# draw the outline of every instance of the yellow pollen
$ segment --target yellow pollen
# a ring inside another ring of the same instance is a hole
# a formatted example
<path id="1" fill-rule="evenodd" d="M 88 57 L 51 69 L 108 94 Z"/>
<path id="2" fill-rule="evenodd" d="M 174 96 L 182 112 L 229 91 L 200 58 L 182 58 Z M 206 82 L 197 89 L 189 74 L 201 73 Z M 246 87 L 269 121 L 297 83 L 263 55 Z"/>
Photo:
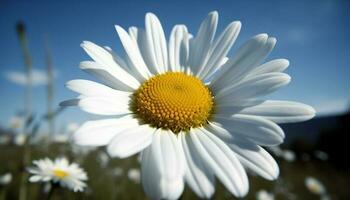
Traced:
<path id="1" fill-rule="evenodd" d="M 56 177 L 62 179 L 68 176 L 69 175 L 66 171 L 59 169 L 54 169 L 53 172 Z"/>
<path id="2" fill-rule="evenodd" d="M 179 72 L 167 72 L 167 73 L 155 76 L 143 83 L 140 87 L 133 95 L 133 99 L 131 105 L 132 110 L 141 121 L 157 128 L 169 129 L 175 133 L 188 130 L 191 128 L 199 127 L 206 123 L 212 112 L 213 106 L 213 98 L 209 89 L 204 85 L 202 81 L 195 77 Z"/>

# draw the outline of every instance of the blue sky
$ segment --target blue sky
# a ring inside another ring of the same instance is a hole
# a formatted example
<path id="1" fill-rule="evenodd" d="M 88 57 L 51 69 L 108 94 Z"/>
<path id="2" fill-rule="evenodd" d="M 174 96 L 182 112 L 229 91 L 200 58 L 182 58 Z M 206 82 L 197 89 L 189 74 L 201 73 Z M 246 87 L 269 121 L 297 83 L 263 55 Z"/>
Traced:
<path id="1" fill-rule="evenodd" d="M 58 103 L 75 95 L 64 87 L 64 83 L 69 80 L 79 78 L 93 78 L 78 69 L 79 62 L 90 59 L 79 46 L 83 40 L 89 40 L 101 45 L 109 45 L 118 52 L 122 52 L 120 42 L 114 29 L 114 23 L 126 28 L 133 25 L 144 27 L 144 16 L 146 12 L 153 12 L 159 17 L 168 36 L 172 27 L 176 24 L 186 24 L 192 33 L 196 33 L 201 22 L 208 12 L 215 10 L 219 11 L 219 32 L 231 21 L 238 20 L 242 21 L 242 30 L 230 55 L 234 54 L 237 47 L 250 37 L 259 33 L 266 33 L 277 38 L 277 46 L 269 58 L 286 58 L 290 60 L 291 64 L 287 72 L 292 76 L 292 82 L 288 86 L 268 97 L 278 99 L 286 99 L 300 101 L 314 106 L 321 116 L 344 111 L 350 105 L 350 83 L 349 79 L 350 71 L 349 61 L 350 55 L 350 11 L 350 2 L 337 0 L 279 1 L 235 1 L 231 0 L 223 1 L 196 0 L 192 1 L 170 1 L 158 0 L 136 1 L 131 0 L 123 1 L 29 1 L 1 0 L 0 5 L 0 84 L 2 98 L 0 98 L 0 122 L 4 126 L 15 112 L 23 108 L 23 99 L 24 91 L 23 86 L 9 82 L 5 75 L 10 71 L 15 70 L 19 71 L 24 69 L 22 54 L 14 27 L 18 20 L 24 21 L 27 27 L 27 35 L 35 69 L 45 69 L 44 60 L 44 36 L 48 36 L 53 56 L 54 67 L 57 72 L 55 86 L 55 102 Z M 73 121 L 80 122 L 94 117 L 72 107 L 64 112 L 58 119 L 60 124 Z M 39 86 L 34 89 L 34 107 L 37 112 L 41 113 L 45 112 L 46 106 L 45 86 Z"/>

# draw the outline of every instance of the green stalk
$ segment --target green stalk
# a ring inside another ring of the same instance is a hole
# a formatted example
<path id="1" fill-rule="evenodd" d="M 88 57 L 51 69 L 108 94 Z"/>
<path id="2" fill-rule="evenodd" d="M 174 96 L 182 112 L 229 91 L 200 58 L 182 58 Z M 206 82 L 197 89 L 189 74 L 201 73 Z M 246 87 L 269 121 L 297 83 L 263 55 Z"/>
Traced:
<path id="1" fill-rule="evenodd" d="M 53 196 L 55 190 L 58 186 L 57 183 L 53 183 L 52 182 L 51 187 L 46 197 L 46 200 L 51 200 L 51 199 Z"/>
<path id="2" fill-rule="evenodd" d="M 52 136 L 56 133 L 54 133 L 55 125 L 54 121 L 53 104 L 54 95 L 53 82 L 54 76 L 52 60 L 51 52 L 49 47 L 48 40 L 47 38 L 45 41 L 45 57 L 47 72 L 48 81 L 47 86 L 47 118 L 49 126 L 49 132 L 50 136 Z"/>
<path id="3" fill-rule="evenodd" d="M 26 92 L 25 105 L 27 117 L 31 116 L 32 108 L 32 81 L 33 83 L 32 76 L 32 68 L 33 70 L 32 64 L 32 60 L 29 52 L 28 43 L 25 30 L 25 26 L 23 22 L 18 22 L 16 26 L 16 28 L 19 39 L 23 54 L 26 74 L 28 82 L 27 81 Z"/>
<path id="4" fill-rule="evenodd" d="M 31 57 L 29 51 L 27 39 L 25 30 L 25 26 L 23 22 L 18 22 L 16 26 L 16 29 L 22 50 L 23 52 L 25 68 L 26 73 L 28 82 L 27 81 L 26 94 L 25 102 L 26 114 L 26 118 L 28 119 L 32 114 L 32 67 L 32 62 Z M 23 154 L 22 166 L 21 171 L 22 169 L 21 184 L 19 194 L 19 200 L 26 200 L 27 194 L 27 174 L 25 170 L 26 167 L 30 160 L 30 150 L 28 142 L 29 139 L 27 131 L 29 130 L 26 127 L 24 131 L 27 136 L 26 142 L 24 143 Z"/>

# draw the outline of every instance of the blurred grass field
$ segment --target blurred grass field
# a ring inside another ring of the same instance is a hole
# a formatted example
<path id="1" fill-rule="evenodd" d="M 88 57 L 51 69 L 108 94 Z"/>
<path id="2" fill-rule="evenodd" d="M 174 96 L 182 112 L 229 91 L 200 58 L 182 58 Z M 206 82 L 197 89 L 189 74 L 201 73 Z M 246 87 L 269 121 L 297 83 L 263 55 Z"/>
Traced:
<path id="1" fill-rule="evenodd" d="M 77 162 L 87 171 L 89 178 L 87 183 L 88 187 L 83 193 L 74 193 L 64 188 L 58 188 L 50 199 L 123 199 L 127 200 L 138 199 L 147 199 L 140 184 L 128 178 L 127 173 L 128 169 L 133 168 L 140 168 L 140 164 L 137 160 L 137 155 L 127 159 L 109 159 L 108 162 L 102 161 L 100 154 L 106 155 L 103 148 L 96 149 L 87 154 L 81 153 L 74 153 L 70 145 L 66 144 L 55 144 L 47 145 L 43 144 L 30 146 L 31 160 L 40 159 L 46 157 L 53 159 L 60 156 L 65 156 L 71 161 Z M 250 188 L 248 195 L 244 199 L 256 199 L 256 192 L 262 189 L 270 192 L 274 194 L 276 199 L 291 199 L 312 200 L 321 199 L 318 195 L 312 194 L 305 186 L 304 181 L 306 177 L 311 176 L 320 180 L 324 185 L 331 199 L 349 200 L 350 170 L 338 170 L 328 162 L 315 159 L 311 156 L 310 161 L 302 161 L 299 157 L 294 161 L 287 161 L 277 157 L 281 172 L 280 177 L 277 181 L 267 181 L 260 177 L 252 175 L 249 176 Z M 0 196 L 3 199 L 18 199 L 21 174 L 24 169 L 21 163 L 24 150 L 23 146 L 7 145 L 0 145 L 0 175 L 9 172 L 13 175 L 13 179 L 9 185 L 1 186 Z M 27 199 L 45 199 L 47 195 L 44 191 L 44 185 L 40 184 L 27 182 Z M 216 192 L 213 199 L 235 199 L 217 180 Z M 195 199 L 199 199 L 187 186 L 181 198 L 182 200 Z M 118 176 L 113 172 L 116 167 L 121 168 L 123 173 Z"/>

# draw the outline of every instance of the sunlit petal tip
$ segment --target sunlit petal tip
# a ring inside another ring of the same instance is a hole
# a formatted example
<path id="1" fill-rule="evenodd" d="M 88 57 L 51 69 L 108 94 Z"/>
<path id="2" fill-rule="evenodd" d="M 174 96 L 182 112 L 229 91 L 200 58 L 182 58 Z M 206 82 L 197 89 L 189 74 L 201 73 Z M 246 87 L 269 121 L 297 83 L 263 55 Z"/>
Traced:
<path id="1" fill-rule="evenodd" d="M 157 23 L 161 24 L 159 19 L 156 14 L 152 13 L 153 12 L 150 12 L 146 13 L 146 15 L 145 20 L 147 24 L 147 21 L 149 21 L 153 23 Z"/>
<path id="2" fill-rule="evenodd" d="M 281 75 L 281 79 L 285 80 L 284 81 L 284 82 L 289 83 L 291 80 L 291 76 L 290 76 L 287 74 L 283 73 L 283 75 Z"/>
<path id="3" fill-rule="evenodd" d="M 217 18 L 219 14 L 218 15 L 218 11 L 214 10 L 215 11 L 211 11 L 208 15 L 208 16 Z"/>
<path id="4" fill-rule="evenodd" d="M 125 31 L 122 27 L 118 25 L 114 25 L 115 28 L 119 35 L 121 31 L 122 33 L 122 31 L 125 32 Z"/>
<path id="5" fill-rule="evenodd" d="M 87 48 L 91 48 L 92 46 L 96 46 L 96 44 L 90 41 L 88 41 L 84 40 L 81 44 L 81 47 L 85 49 Z"/>
<path id="6" fill-rule="evenodd" d="M 241 29 L 241 25 L 242 25 L 240 21 L 234 21 L 230 23 L 227 27 L 227 29 L 228 29 L 237 35 L 238 35 Z"/>
<path id="7" fill-rule="evenodd" d="M 238 29 L 239 32 L 240 30 L 242 25 L 241 21 L 234 21 L 230 24 L 228 25 L 231 26 L 232 26 Z"/>
<path id="8" fill-rule="evenodd" d="M 277 40 L 275 37 L 270 37 L 269 36 L 268 41 L 274 44 L 278 41 Z"/>
<path id="9" fill-rule="evenodd" d="M 79 68 L 82 69 L 86 68 L 86 66 L 87 66 L 89 62 L 93 62 L 91 61 L 83 61 L 79 63 Z"/>
<path id="10" fill-rule="evenodd" d="M 84 47 L 88 41 L 85 41 L 85 40 L 81 42 L 80 45 L 80 46 L 84 48 Z"/>
<path id="11" fill-rule="evenodd" d="M 277 42 L 277 39 L 274 37 L 269 37 L 266 42 L 266 47 L 268 52 L 271 52 L 275 46 Z"/>
<path id="12" fill-rule="evenodd" d="M 129 32 L 133 32 L 137 30 L 137 27 L 133 26 L 129 27 L 128 31 L 129 29 Z"/>
<path id="13" fill-rule="evenodd" d="M 146 18 L 153 17 L 158 17 L 152 12 L 147 12 L 146 14 Z"/>
<path id="14" fill-rule="evenodd" d="M 266 33 L 261 33 L 259 34 L 252 37 L 254 38 L 251 38 L 260 42 L 265 42 L 268 38 L 268 34 Z"/>
<path id="15" fill-rule="evenodd" d="M 271 173 L 271 179 L 267 179 L 272 181 L 274 180 L 277 180 L 280 174 L 280 170 L 278 166 L 278 164 L 276 170 L 272 175 Z"/>
<path id="16" fill-rule="evenodd" d="M 280 62 L 280 65 L 283 66 L 281 70 L 282 71 L 283 71 L 289 67 L 290 63 L 291 62 L 287 59 L 283 58 L 279 59 L 276 59 L 276 61 Z"/>
<path id="17" fill-rule="evenodd" d="M 304 120 L 308 120 L 312 118 L 316 115 L 316 110 L 311 106 L 304 104 L 305 114 L 306 115 L 308 115 L 307 119 Z"/>

